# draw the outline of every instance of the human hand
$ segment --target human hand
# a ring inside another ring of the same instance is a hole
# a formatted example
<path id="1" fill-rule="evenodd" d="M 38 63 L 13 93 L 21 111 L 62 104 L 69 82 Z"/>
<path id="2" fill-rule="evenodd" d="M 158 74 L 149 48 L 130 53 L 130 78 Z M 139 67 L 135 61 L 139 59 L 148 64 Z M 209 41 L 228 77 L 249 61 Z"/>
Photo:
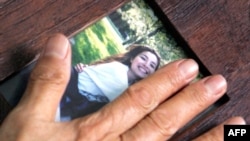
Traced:
<path id="1" fill-rule="evenodd" d="M 176 61 L 165 66 L 150 76 L 133 85 L 118 98 L 101 109 L 97 112 L 82 118 L 75 119 L 69 122 L 56 122 L 54 121 L 57 108 L 70 76 L 70 65 L 71 51 L 68 39 L 59 33 L 50 39 L 44 52 L 41 56 L 31 75 L 29 83 L 26 92 L 17 106 L 8 116 L 3 123 L 0 129 L 0 139 L 8 141 L 13 141 L 17 140 L 22 141 L 33 140 L 40 141 L 51 140 L 62 141 L 85 140 L 89 141 L 104 140 L 122 140 L 126 141 L 141 140 L 148 140 L 152 141 L 159 140 L 168 140 L 179 129 L 198 114 L 222 96 L 226 90 L 226 81 L 222 76 L 218 75 L 210 76 L 196 82 L 190 83 L 198 73 L 198 66 L 193 60 L 189 59 Z M 215 140 L 223 140 L 222 127 L 219 127 L 196 139 L 205 141 L 211 138 Z M 239 124 L 245 121 L 241 118 L 237 117 L 228 121 L 229 124 L 234 123 Z"/>
<path id="2" fill-rule="evenodd" d="M 88 65 L 81 63 L 77 63 L 79 64 L 76 64 L 74 68 L 75 68 L 78 73 L 83 72 L 84 68 L 88 66 Z"/>

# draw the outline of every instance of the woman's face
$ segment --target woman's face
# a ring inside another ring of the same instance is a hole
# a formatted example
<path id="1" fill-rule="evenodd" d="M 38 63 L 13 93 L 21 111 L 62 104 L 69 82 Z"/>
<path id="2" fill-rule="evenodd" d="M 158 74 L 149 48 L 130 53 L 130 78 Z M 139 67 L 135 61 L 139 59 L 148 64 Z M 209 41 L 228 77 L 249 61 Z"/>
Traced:
<path id="1" fill-rule="evenodd" d="M 135 76 L 139 78 L 144 78 L 151 74 L 155 72 L 158 62 L 157 57 L 152 53 L 148 51 L 145 51 L 139 54 L 132 60 L 131 61 L 131 68 L 130 66 L 131 71 L 134 75 Z"/>

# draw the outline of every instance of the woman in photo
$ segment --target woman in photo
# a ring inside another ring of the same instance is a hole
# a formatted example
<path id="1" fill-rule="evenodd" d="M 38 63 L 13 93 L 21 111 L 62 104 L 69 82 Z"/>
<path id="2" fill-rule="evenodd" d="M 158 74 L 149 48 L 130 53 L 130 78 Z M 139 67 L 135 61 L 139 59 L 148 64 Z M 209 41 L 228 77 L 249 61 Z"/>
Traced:
<path id="1" fill-rule="evenodd" d="M 107 58 L 101 61 L 95 63 L 89 66 L 84 66 L 80 64 L 76 65 L 72 70 L 71 79 L 64 95 L 61 101 L 60 108 L 60 119 L 57 118 L 57 120 L 64 121 L 70 120 L 75 118 L 89 114 L 96 111 L 109 102 L 114 100 L 116 98 L 126 89 L 132 84 L 148 76 L 153 73 L 159 68 L 160 62 L 160 58 L 158 54 L 152 48 L 140 45 L 134 45 L 129 47 L 129 51 L 123 54 L 118 55 Z"/>

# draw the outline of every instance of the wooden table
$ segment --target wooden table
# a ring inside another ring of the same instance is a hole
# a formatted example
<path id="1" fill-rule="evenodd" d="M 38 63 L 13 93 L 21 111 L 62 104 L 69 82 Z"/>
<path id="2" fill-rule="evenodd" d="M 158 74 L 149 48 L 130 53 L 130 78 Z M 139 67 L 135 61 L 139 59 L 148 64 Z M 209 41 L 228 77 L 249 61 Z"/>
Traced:
<path id="1" fill-rule="evenodd" d="M 222 105 L 213 112 L 207 115 L 186 130 L 177 134 L 174 140 L 189 140 L 228 118 L 234 116 L 243 116 L 249 125 L 250 121 L 250 28 L 250 0 L 177 0 L 147 0 L 153 8 L 157 10 L 167 25 L 172 26 L 176 36 L 182 44 L 191 48 L 198 61 L 212 74 L 223 74 L 226 78 L 229 84 L 227 94 L 229 101 Z M 4 79 L 14 72 L 18 70 L 33 59 L 41 50 L 48 36 L 57 32 L 61 32 L 68 36 L 93 23 L 102 17 L 105 16 L 124 4 L 130 0 L 85 0 L 77 1 L 67 0 L 63 1 L 55 0 L 0 0 L 0 80 Z M 3 119 L 11 108 L 1 97 L 0 107 L 1 109 L 0 119 Z"/>

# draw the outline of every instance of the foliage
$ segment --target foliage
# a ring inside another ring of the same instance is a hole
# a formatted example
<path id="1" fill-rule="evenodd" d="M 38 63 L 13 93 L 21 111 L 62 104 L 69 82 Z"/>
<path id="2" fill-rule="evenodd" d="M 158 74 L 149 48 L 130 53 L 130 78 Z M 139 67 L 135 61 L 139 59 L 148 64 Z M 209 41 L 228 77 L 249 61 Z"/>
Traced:
<path id="1" fill-rule="evenodd" d="M 162 64 L 165 64 L 171 61 L 181 58 L 186 58 L 187 55 L 166 30 L 158 18 L 147 4 L 142 0 L 134 0 L 117 10 L 122 16 L 123 22 L 127 22 L 129 25 L 129 39 L 124 46 L 128 46 L 135 43 L 138 44 L 145 44 L 150 46 L 156 50 L 160 55 L 162 59 Z M 118 36 L 114 36 L 111 31 L 114 31 L 108 22 L 105 18 L 100 21 L 94 24 L 82 32 L 78 34 L 73 38 L 75 42 L 73 46 L 73 65 L 79 62 L 83 63 L 88 64 L 92 62 L 103 58 L 107 56 L 119 53 L 124 51 L 123 45 L 119 41 Z"/>
<path id="2" fill-rule="evenodd" d="M 127 44 L 131 44 L 135 43 L 140 44 L 145 44 L 150 46 L 157 50 L 162 58 L 162 64 L 165 64 L 173 60 L 179 59 L 182 58 L 186 58 L 186 54 L 185 53 L 180 46 L 178 46 L 176 42 L 170 34 L 169 35 L 161 22 L 154 13 L 149 6 L 145 4 L 146 3 L 142 0 L 134 0 L 129 3 L 121 8 L 121 9 L 117 11 L 122 15 L 122 18 L 124 21 L 129 23 L 131 32 L 130 33 L 130 39 L 128 43 L 127 41 Z"/>
<path id="3" fill-rule="evenodd" d="M 88 64 L 111 55 L 119 53 L 124 51 L 124 49 L 122 45 L 115 37 L 111 31 L 112 31 L 111 27 L 106 19 L 104 18 L 76 35 L 71 39 L 72 43 L 72 64 L 74 65 L 81 62 L 81 63 Z"/>

